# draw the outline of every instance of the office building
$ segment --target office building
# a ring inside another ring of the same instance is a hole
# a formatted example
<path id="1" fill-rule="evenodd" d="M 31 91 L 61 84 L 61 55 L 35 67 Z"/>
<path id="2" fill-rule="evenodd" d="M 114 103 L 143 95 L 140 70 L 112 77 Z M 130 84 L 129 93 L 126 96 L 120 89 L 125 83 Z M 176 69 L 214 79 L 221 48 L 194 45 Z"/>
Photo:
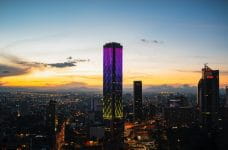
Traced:
<path id="1" fill-rule="evenodd" d="M 138 121 L 142 120 L 142 81 L 134 81 L 134 117 L 135 121 Z"/>
<path id="2" fill-rule="evenodd" d="M 226 91 L 225 102 L 225 107 L 227 107 L 228 109 L 228 86 L 226 86 L 225 91 Z"/>
<path id="3" fill-rule="evenodd" d="M 219 70 L 213 70 L 206 65 L 205 66 L 202 70 L 202 77 L 199 82 L 198 85 L 198 103 L 200 115 L 200 119 L 202 123 L 205 127 L 212 128 L 216 126 L 218 117 L 219 101 Z"/>

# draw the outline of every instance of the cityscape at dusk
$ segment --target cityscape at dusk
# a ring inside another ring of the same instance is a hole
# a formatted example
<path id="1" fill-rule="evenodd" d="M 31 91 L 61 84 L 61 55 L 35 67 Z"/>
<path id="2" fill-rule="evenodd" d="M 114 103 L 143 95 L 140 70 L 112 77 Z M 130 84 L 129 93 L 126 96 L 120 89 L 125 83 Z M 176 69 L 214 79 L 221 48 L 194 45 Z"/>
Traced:
<path id="1" fill-rule="evenodd" d="M 164 0 L 59 0 L 0 0 L 0 120 L 0 150 L 7 150 L 228 150 L 228 49 L 228 0 L 176 0 L 170 1 Z"/>

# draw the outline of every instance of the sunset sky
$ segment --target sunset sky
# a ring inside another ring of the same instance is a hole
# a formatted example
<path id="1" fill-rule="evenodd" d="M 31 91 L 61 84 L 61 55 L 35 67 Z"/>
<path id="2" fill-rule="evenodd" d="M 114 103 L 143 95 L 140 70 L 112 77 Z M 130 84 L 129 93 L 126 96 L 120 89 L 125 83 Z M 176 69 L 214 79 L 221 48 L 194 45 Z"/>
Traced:
<path id="1" fill-rule="evenodd" d="M 228 85 L 228 1 L 224 0 L 174 0 L 170 1 L 166 0 L 75 0 L 35 0 L 0 0 L 0 86 L 32 87 L 37 86 L 43 86 L 54 87 L 59 86 L 78 87 L 82 86 L 95 87 L 102 87 L 102 59 L 103 57 L 102 50 L 105 43 L 114 41 L 122 44 L 124 52 L 124 86 L 132 86 L 133 80 L 142 80 L 144 85 L 159 85 L 163 84 L 174 85 L 188 84 L 192 85 L 196 85 L 201 76 L 201 70 L 205 62 L 212 68 L 220 70 L 220 82 L 221 86 Z"/>

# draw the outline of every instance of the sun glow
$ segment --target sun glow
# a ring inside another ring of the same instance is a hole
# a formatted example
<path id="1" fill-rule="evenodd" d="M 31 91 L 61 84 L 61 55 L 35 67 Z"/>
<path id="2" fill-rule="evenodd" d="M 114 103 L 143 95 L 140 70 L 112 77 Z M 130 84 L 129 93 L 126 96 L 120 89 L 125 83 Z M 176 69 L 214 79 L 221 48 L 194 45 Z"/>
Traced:
<path id="1" fill-rule="evenodd" d="M 9 76 L 0 78 L 1 85 L 6 86 L 29 87 L 50 87 L 63 86 L 67 85 L 69 87 L 85 86 L 92 87 L 102 87 L 103 80 L 101 72 L 100 74 L 79 73 L 75 74 L 71 69 L 64 69 L 62 70 L 50 68 L 49 69 L 39 70 L 31 70 L 31 72 L 21 75 Z M 169 72 L 165 72 L 147 75 L 140 75 L 134 74 L 136 75 L 129 74 L 125 71 L 123 80 L 124 86 L 129 86 L 131 87 L 134 80 L 142 80 L 144 86 L 155 85 L 167 84 L 174 85 L 187 84 L 196 86 L 201 76 L 201 73 L 187 73 Z M 228 77 L 225 75 L 220 75 L 220 86 L 222 87 L 228 84 Z"/>

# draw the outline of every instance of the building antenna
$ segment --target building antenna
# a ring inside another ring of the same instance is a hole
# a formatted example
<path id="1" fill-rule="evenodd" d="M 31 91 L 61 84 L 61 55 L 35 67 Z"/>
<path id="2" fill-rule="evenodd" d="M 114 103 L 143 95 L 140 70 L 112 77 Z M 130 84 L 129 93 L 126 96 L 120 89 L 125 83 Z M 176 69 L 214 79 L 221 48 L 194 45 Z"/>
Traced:
<path id="1" fill-rule="evenodd" d="M 207 67 L 208 63 L 204 63 L 204 67 L 207 68 L 208 66 Z"/>

